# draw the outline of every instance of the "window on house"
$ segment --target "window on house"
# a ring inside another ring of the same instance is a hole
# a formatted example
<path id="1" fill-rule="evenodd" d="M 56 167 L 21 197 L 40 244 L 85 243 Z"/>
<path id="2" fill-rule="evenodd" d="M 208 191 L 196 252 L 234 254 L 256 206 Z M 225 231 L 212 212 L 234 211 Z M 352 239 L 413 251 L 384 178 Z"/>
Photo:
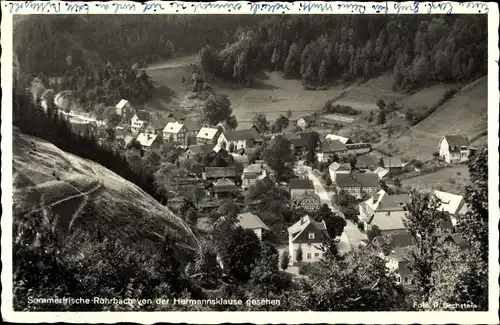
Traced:
<path id="1" fill-rule="evenodd" d="M 310 247 L 313 245 L 310 243 L 307 244 L 309 248 Z"/>
<path id="2" fill-rule="evenodd" d="M 319 253 L 314 253 L 315 258 L 316 257 L 319 257 Z"/>
<path id="3" fill-rule="evenodd" d="M 315 234 L 313 233 L 309 233 L 308 236 L 309 239 L 315 239 Z"/>
<path id="4" fill-rule="evenodd" d="M 307 253 L 307 259 L 311 259 L 311 253 Z"/>
<path id="5" fill-rule="evenodd" d="M 390 211 L 387 211 L 386 214 L 386 216 L 390 216 Z"/>

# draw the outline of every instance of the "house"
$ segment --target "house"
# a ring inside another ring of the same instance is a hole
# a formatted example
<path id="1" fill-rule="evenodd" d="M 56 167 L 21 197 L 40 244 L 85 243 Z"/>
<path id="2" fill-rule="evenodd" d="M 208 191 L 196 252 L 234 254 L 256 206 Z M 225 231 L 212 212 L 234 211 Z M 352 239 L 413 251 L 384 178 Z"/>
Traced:
<path id="1" fill-rule="evenodd" d="M 140 132 L 142 129 L 146 127 L 150 120 L 150 113 L 144 110 L 140 110 L 135 113 L 131 119 L 131 128 L 132 132 L 136 134 Z"/>
<path id="2" fill-rule="evenodd" d="M 297 253 L 300 246 L 302 253 L 302 262 L 315 262 L 320 260 L 323 256 L 322 244 L 328 235 L 326 226 L 324 221 L 316 222 L 306 215 L 304 216 L 294 224 L 288 228 L 288 233 L 290 264 L 297 262 Z"/>
<path id="3" fill-rule="evenodd" d="M 342 142 L 344 144 L 350 144 L 351 142 L 351 140 L 349 138 L 340 136 L 338 135 L 332 134 L 328 134 L 325 136 L 325 140 L 336 140 Z"/>
<path id="4" fill-rule="evenodd" d="M 167 122 L 176 122 L 181 123 L 185 121 L 186 120 L 186 116 L 182 113 L 173 111 L 168 113 L 167 114 L 166 116 Z"/>
<path id="5" fill-rule="evenodd" d="M 122 99 L 121 99 L 119 103 L 115 106 L 116 110 L 116 113 L 121 116 L 128 116 L 133 114 L 134 113 L 134 109 L 128 100 Z"/>
<path id="6" fill-rule="evenodd" d="M 339 174 L 348 174 L 350 173 L 352 168 L 350 164 L 348 163 L 341 163 L 333 162 L 329 167 L 329 172 L 332 183 L 336 183 L 336 175 Z"/>
<path id="7" fill-rule="evenodd" d="M 153 135 L 144 133 L 140 133 L 136 139 L 136 140 L 142 147 L 145 150 L 159 147 L 158 135 Z"/>
<path id="8" fill-rule="evenodd" d="M 275 181 L 276 174 L 275 171 L 261 160 L 257 160 L 254 164 L 250 164 L 248 167 L 244 168 L 242 177 L 242 189 L 246 190 L 253 184 L 257 181 L 258 177 L 263 176 L 268 176 L 271 180 Z"/>
<path id="9" fill-rule="evenodd" d="M 368 153 L 371 151 L 371 144 L 367 143 L 348 143 L 346 144 L 347 154 L 349 154 L 358 155 Z"/>
<path id="10" fill-rule="evenodd" d="M 239 163 L 245 168 L 249 166 L 250 165 L 248 155 L 244 154 L 232 153 L 230 153 L 233 157 L 235 163 Z"/>
<path id="11" fill-rule="evenodd" d="M 220 167 L 205 167 L 205 171 L 203 172 L 202 176 L 204 180 L 214 181 L 223 178 L 231 179 L 232 180 L 239 184 L 242 175 L 241 170 L 237 166 L 233 165 L 234 166 Z"/>
<path id="12" fill-rule="evenodd" d="M 249 229 L 253 230 L 259 239 L 260 240 L 262 240 L 262 236 L 265 230 L 266 231 L 270 231 L 270 230 L 266 224 L 256 215 L 252 213 L 249 212 L 245 213 L 238 214 L 237 219 L 238 219 L 237 226 L 241 226 L 244 229 Z"/>
<path id="13" fill-rule="evenodd" d="M 363 223 L 365 231 L 368 231 L 371 227 L 376 226 L 381 230 L 382 234 L 393 234 L 404 233 L 407 231 L 404 223 L 407 213 L 405 205 L 410 199 L 408 194 L 390 195 L 382 189 L 375 194 L 371 195 L 369 199 L 359 204 L 359 218 Z"/>
<path id="14" fill-rule="evenodd" d="M 341 142 L 337 140 L 327 140 L 322 143 L 321 147 L 320 152 L 317 153 L 318 162 L 324 162 L 329 160 L 329 159 L 334 157 L 334 155 L 341 156 L 345 155 L 347 153 L 347 149 L 346 145 Z"/>
<path id="15" fill-rule="evenodd" d="M 218 199 L 223 198 L 227 198 L 228 197 L 230 193 L 234 193 L 238 188 L 233 180 L 226 178 L 221 178 L 214 182 L 213 185 L 213 190 L 216 198 Z"/>
<path id="16" fill-rule="evenodd" d="M 315 117 L 311 115 L 303 115 L 298 118 L 296 124 L 297 122 L 297 126 L 304 130 L 305 129 L 310 126 L 314 125 L 315 119 Z"/>
<path id="17" fill-rule="evenodd" d="M 202 144 L 217 143 L 217 140 L 221 132 L 219 128 L 214 128 L 202 127 L 196 136 L 196 139 L 198 144 Z"/>
<path id="18" fill-rule="evenodd" d="M 262 131 L 256 126 L 253 123 L 249 125 L 248 124 L 246 125 L 243 123 L 239 123 L 236 128 L 235 130 L 237 131 L 244 130 L 252 129 L 258 133 L 258 134 L 262 134 Z"/>
<path id="19" fill-rule="evenodd" d="M 290 195 L 291 200 L 294 200 L 294 198 L 301 196 L 306 192 L 314 191 L 314 187 L 313 182 L 309 179 L 292 179 L 289 181 Z"/>
<path id="20" fill-rule="evenodd" d="M 131 135 L 126 135 L 123 139 L 123 145 L 126 147 L 128 147 L 132 142 L 133 141 L 135 140 L 135 137 Z"/>
<path id="21" fill-rule="evenodd" d="M 126 129 L 124 127 L 118 126 L 115 129 L 115 139 L 117 140 L 121 140 L 125 138 L 126 136 L 130 135 L 130 132 Z"/>
<path id="22" fill-rule="evenodd" d="M 301 194 L 296 195 L 291 199 L 293 207 L 302 209 L 309 213 L 312 213 L 318 211 L 321 206 L 321 200 L 319 196 L 315 194 L 313 190 L 309 190 Z"/>
<path id="23" fill-rule="evenodd" d="M 446 135 L 441 138 L 438 145 L 439 155 L 444 158 L 445 161 L 450 164 L 455 164 L 461 162 L 467 161 L 469 157 L 470 153 L 470 140 L 466 137 L 462 135 Z"/>
<path id="24" fill-rule="evenodd" d="M 244 130 L 239 130 L 223 132 L 218 138 L 217 143 L 222 146 L 224 142 L 228 151 L 232 152 L 240 150 L 245 150 L 254 147 L 257 143 L 261 143 L 262 139 L 261 135 L 254 129 L 248 129 Z"/>
<path id="25" fill-rule="evenodd" d="M 163 138 L 165 142 L 173 143 L 179 145 L 186 145 L 187 135 L 188 132 L 186 127 L 182 124 L 177 122 L 169 122 L 165 127 L 163 130 Z"/>
<path id="26" fill-rule="evenodd" d="M 388 169 L 388 176 L 390 177 L 398 175 L 404 172 L 404 164 L 401 159 L 402 158 L 396 157 L 385 157 L 381 159 L 381 167 L 384 167 L 387 171 Z"/>
<path id="27" fill-rule="evenodd" d="M 361 198 L 363 193 L 369 193 L 378 191 L 379 187 L 379 179 L 377 174 L 371 173 L 366 173 L 352 172 L 348 174 L 346 173 L 338 173 L 336 176 L 336 186 L 340 191 L 344 191 L 352 195 L 357 198 Z"/>
<path id="28" fill-rule="evenodd" d="M 373 173 L 377 174 L 380 180 L 386 180 L 388 177 L 389 171 L 386 169 L 380 166 L 373 171 Z"/>
<path id="29" fill-rule="evenodd" d="M 388 235 L 390 241 L 389 243 L 392 250 L 385 256 L 381 249 L 381 245 L 384 239 L 384 235 L 374 238 L 370 245 L 371 246 L 375 246 L 379 248 L 379 256 L 384 259 L 389 270 L 395 272 L 396 278 L 396 283 L 406 285 L 412 284 L 411 273 L 409 270 L 407 262 L 408 251 L 416 245 L 412 235 L 408 232 L 401 233 Z"/>
<path id="30" fill-rule="evenodd" d="M 213 149 L 215 145 L 216 144 L 203 144 L 199 145 L 192 145 L 188 147 L 185 154 L 185 158 L 188 159 L 193 159 L 195 156 L 210 153 Z"/>
<path id="31" fill-rule="evenodd" d="M 463 196 L 453 194 L 441 191 L 436 190 L 432 193 L 439 199 L 440 203 L 439 209 L 449 215 L 453 230 L 456 226 L 458 217 L 463 214 L 467 212 L 467 206 L 465 203 Z"/>

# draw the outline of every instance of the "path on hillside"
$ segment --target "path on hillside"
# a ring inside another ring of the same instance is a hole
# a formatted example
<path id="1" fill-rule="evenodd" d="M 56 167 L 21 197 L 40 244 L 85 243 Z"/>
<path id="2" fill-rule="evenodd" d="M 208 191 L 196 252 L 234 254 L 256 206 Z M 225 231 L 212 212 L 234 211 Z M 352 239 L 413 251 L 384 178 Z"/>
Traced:
<path id="1" fill-rule="evenodd" d="M 147 71 L 156 70 L 169 69 L 186 66 L 189 65 L 197 65 L 199 61 L 199 59 L 198 55 L 192 55 L 190 56 L 189 56 L 178 58 L 171 59 L 166 61 L 162 63 L 157 63 L 149 66 L 145 68 L 141 68 L 137 70 L 141 71 Z"/>
<path id="2" fill-rule="evenodd" d="M 70 220 L 68 223 L 68 227 L 63 227 L 63 229 L 69 229 L 72 223 L 76 216 L 81 212 L 88 201 L 89 196 L 91 195 L 101 188 L 103 184 L 101 183 L 100 179 L 97 179 L 95 185 L 86 191 L 83 192 L 74 186 L 68 183 L 67 184 L 73 187 L 79 194 L 72 195 L 58 200 L 54 202 L 48 204 L 44 204 L 44 205 L 32 211 L 27 211 L 27 213 L 36 212 L 43 210 L 47 208 L 52 208 L 59 205 L 63 203 L 68 203 L 72 200 L 77 200 L 83 197 L 82 201 L 73 215 L 69 218 L 60 219 L 59 222 L 63 222 L 66 220 Z M 91 167 L 96 176 L 99 176 L 92 165 Z"/>
<path id="3" fill-rule="evenodd" d="M 97 177 L 97 183 L 95 187 L 88 191 L 87 190 L 86 194 L 81 193 L 85 196 L 84 197 L 80 205 L 71 218 L 69 224 L 67 228 L 67 233 L 69 234 L 75 221 L 80 215 L 84 208 L 88 202 L 90 196 L 102 187 L 102 184 L 99 178 L 98 174 L 92 165 L 90 166 Z"/>

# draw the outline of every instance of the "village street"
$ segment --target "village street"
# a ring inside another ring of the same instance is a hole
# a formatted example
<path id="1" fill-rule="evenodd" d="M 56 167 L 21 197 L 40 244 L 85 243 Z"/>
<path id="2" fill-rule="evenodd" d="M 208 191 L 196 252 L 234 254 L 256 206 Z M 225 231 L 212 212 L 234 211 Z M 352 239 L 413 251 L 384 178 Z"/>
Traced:
<path id="1" fill-rule="evenodd" d="M 333 212 L 337 213 L 346 220 L 346 226 L 341 236 L 338 248 L 341 253 L 345 253 L 364 244 L 362 240 L 366 237 L 352 221 L 346 219 L 345 217 L 338 207 L 333 201 L 333 193 L 325 189 L 321 180 L 312 169 L 312 168 L 303 164 L 303 161 L 299 161 L 297 165 L 298 168 L 307 171 L 307 176 L 313 183 L 315 189 L 315 193 L 319 196 L 322 202 L 327 204 Z"/>

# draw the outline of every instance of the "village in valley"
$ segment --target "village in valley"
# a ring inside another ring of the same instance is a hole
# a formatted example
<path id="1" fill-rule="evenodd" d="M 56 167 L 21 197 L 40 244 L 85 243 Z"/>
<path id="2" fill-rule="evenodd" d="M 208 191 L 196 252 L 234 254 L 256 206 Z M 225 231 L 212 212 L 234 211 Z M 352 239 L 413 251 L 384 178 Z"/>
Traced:
<path id="1" fill-rule="evenodd" d="M 120 148 L 136 148 L 142 157 L 162 149 L 165 144 L 177 152 L 173 164 L 186 166 L 188 172 L 177 179 L 175 189 L 195 185 L 198 189 L 196 207 L 205 212 L 219 207 L 228 199 L 247 212 L 237 214 L 237 225 L 254 231 L 260 240 L 269 239 L 278 247 L 283 270 L 300 277 L 305 273 L 309 264 L 320 260 L 324 252 L 323 244 L 325 237 L 330 236 L 324 217 L 340 216 L 346 222 L 337 245 L 341 253 L 346 253 L 360 246 L 372 245 L 387 235 L 391 238 L 393 250 L 380 254 L 398 274 L 399 281 L 403 284 L 411 283 L 405 253 L 414 243 L 411 235 L 405 225 L 406 205 L 410 199 L 409 189 L 402 187 L 401 180 L 435 171 L 422 170 L 423 163 L 417 159 L 404 160 L 396 156 L 385 156 L 378 152 L 378 164 L 360 163 L 358 158 L 373 152 L 372 143 L 354 142 L 346 137 L 331 133 L 317 133 L 314 127 L 321 124 L 321 117 L 316 114 L 303 115 L 293 120 L 281 115 L 271 128 L 261 113 L 251 124 L 230 129 L 224 122 L 214 126 L 206 125 L 179 111 L 172 111 L 163 118 L 154 118 L 150 112 L 134 108 L 127 99 L 121 99 L 115 107 L 119 122 L 113 129 L 106 126 L 106 122 L 67 112 L 73 127 L 80 132 L 93 132 L 106 127 L 108 138 L 98 138 L 102 141 L 114 140 Z M 300 215 L 296 222 L 275 225 L 271 228 L 261 219 L 259 210 L 250 208 L 259 204 L 245 199 L 251 186 L 269 189 L 275 187 L 287 193 L 287 204 Z M 456 134 L 444 134 L 436 144 L 436 152 L 429 152 L 429 160 L 435 163 L 437 169 L 466 164 L 477 148 L 473 147 L 467 136 Z M 431 192 L 441 201 L 440 208 L 444 213 L 442 239 L 461 247 L 466 244 L 456 231 L 457 217 L 467 211 L 463 193 L 455 193 L 429 188 L 421 190 Z M 277 178 L 277 172 L 261 157 L 265 147 L 279 146 L 271 160 L 288 159 L 282 166 L 292 169 L 285 177 Z M 213 225 L 207 216 L 196 219 L 196 227 L 204 233 L 210 234 Z M 183 201 L 182 197 L 172 197 L 170 202 Z M 281 150 L 292 154 L 288 157 L 281 157 Z M 193 83 L 201 82 L 194 72 Z M 205 164 L 209 156 L 216 163 Z M 56 95 L 55 104 L 64 101 Z"/>
<path id="2" fill-rule="evenodd" d="M 455 310 L 488 310 L 488 130 L 487 21 L 482 15 L 431 16 L 291 15 L 113 15 L 73 17 L 19 19 L 15 39 L 13 101 L 13 215 L 15 308 L 19 310 L 248 311 L 396 311 L 443 310 L 442 304 L 464 303 Z M 191 305 L 122 304 L 65 306 L 29 304 L 24 296 L 52 293 L 69 295 L 154 299 L 185 298 Z M 42 32 L 55 30 L 64 25 L 73 31 L 55 38 L 53 43 L 40 42 Z M 225 305 L 211 302 L 222 300 L 258 301 L 261 305 Z M 54 269 L 65 276 L 52 277 Z M 41 263 L 25 264 L 35 258 Z"/>

